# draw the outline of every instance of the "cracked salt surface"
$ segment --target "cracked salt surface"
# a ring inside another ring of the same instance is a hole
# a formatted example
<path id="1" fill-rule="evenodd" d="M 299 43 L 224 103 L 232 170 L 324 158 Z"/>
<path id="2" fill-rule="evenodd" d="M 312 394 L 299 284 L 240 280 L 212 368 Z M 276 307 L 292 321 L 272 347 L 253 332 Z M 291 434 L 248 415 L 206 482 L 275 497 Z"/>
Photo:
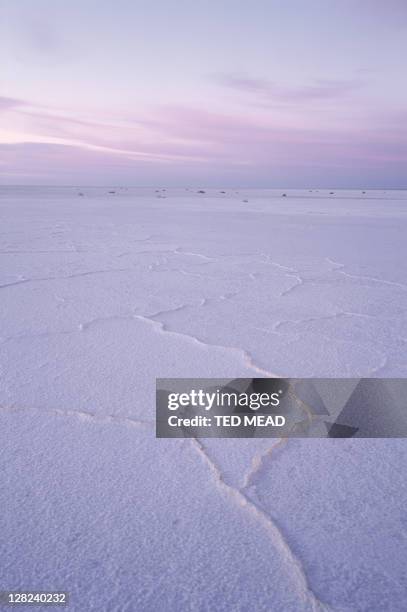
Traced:
<path id="1" fill-rule="evenodd" d="M 167 189 L 166 199 L 156 199 L 154 189 L 120 191 L 113 202 L 106 189 L 84 188 L 80 199 L 72 189 L 6 189 L 0 192 L 0 312 L 1 425 L 0 554 L 5 588 L 32 587 L 71 590 L 71 610 L 298 610 L 404 610 L 407 597 L 405 504 L 407 492 L 403 476 L 407 453 L 404 440 L 156 440 L 154 436 L 154 385 L 156 377 L 347 376 L 405 376 L 407 372 L 407 321 L 406 192 L 336 192 L 334 202 L 328 193 L 289 192 L 282 202 L 280 192 L 254 190 L 220 195 L 207 189 L 205 196 Z"/>

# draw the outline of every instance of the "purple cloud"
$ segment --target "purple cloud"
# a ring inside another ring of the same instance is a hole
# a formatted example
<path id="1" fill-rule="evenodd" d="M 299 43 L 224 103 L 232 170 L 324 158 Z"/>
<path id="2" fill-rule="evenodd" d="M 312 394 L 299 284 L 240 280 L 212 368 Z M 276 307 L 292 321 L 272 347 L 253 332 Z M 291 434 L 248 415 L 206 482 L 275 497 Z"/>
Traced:
<path id="1" fill-rule="evenodd" d="M 240 92 L 258 95 L 264 100 L 282 102 L 289 102 L 323 100 L 336 99 L 347 95 L 361 88 L 363 83 L 360 79 L 350 80 L 324 79 L 317 79 L 306 85 L 299 87 L 287 87 L 281 86 L 267 79 L 254 78 L 235 74 L 223 75 L 215 77 L 218 83 L 229 88 Z"/>
<path id="2" fill-rule="evenodd" d="M 17 99 L 8 97 L 4 97 L 0 96 L 0 111 L 2 111 L 12 109 L 23 106 L 26 104 L 21 100 Z"/>

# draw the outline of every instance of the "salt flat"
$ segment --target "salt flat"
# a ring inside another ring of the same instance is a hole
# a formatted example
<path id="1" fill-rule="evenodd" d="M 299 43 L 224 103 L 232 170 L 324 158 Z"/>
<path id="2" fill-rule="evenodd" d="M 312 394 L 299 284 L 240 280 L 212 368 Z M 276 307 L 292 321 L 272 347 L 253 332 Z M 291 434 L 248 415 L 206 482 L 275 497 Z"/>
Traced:
<path id="1" fill-rule="evenodd" d="M 62 589 L 71 592 L 71 610 L 353 610 L 404 610 L 407 596 L 406 487 L 407 444 L 402 440 L 158 440 L 154 438 L 155 377 L 322 376 L 407 376 L 407 191 L 240 190 L 199 189 L 2 187 L 0 191 L 1 264 L 0 269 L 1 472 L 0 559 L 3 588 Z"/>

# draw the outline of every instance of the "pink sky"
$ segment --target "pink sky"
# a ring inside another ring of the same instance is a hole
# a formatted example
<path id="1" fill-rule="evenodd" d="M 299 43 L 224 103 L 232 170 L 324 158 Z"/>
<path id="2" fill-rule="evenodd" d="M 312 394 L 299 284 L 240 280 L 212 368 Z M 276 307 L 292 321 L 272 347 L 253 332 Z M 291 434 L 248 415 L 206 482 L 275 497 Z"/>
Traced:
<path id="1" fill-rule="evenodd" d="M 0 180 L 2 184 L 88 184 L 245 186 L 407 187 L 406 88 L 403 72 L 407 46 L 407 3 L 393 0 L 385 4 L 374 0 L 362 0 L 356 5 L 348 0 L 328 1 L 282 1 L 186 3 L 148 2 L 70 2 L 65 5 L 45 0 L 36 2 L 3 0 L 0 33 L 0 51 L 5 64 L 0 83 Z"/>

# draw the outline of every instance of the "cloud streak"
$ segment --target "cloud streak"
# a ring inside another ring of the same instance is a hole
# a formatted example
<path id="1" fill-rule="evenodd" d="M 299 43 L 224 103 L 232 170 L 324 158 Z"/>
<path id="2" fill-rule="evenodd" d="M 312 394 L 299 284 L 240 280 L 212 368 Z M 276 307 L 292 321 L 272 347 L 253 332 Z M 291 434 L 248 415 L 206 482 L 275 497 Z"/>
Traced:
<path id="1" fill-rule="evenodd" d="M 5 111 L 23 106 L 24 102 L 15 98 L 5 97 L 0 96 L 0 112 Z"/>
<path id="2" fill-rule="evenodd" d="M 260 97 L 263 101 L 292 103 L 314 101 L 321 101 L 337 100 L 355 92 L 361 89 L 363 83 L 361 79 L 347 80 L 323 79 L 316 79 L 309 83 L 300 87 L 292 87 L 282 86 L 268 79 L 255 78 L 236 74 L 222 74 L 215 76 L 215 80 L 218 84 L 243 94 L 251 94 Z"/>

